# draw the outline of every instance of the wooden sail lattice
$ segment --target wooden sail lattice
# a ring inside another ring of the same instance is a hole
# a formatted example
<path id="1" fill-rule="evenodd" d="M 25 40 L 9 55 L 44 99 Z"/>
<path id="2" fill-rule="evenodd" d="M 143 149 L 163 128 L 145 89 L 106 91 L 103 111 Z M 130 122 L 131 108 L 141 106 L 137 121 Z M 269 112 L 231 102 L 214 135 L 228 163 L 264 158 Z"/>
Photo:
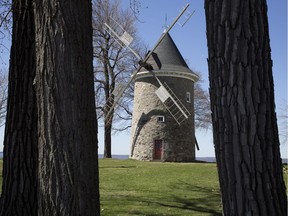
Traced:
<path id="1" fill-rule="evenodd" d="M 120 31 L 116 31 L 111 28 L 107 23 L 104 23 L 104 27 L 106 31 L 110 33 L 117 42 L 124 48 L 128 48 L 136 57 L 139 61 L 140 66 L 138 68 L 131 76 L 128 82 L 124 85 L 119 87 L 113 92 L 112 97 L 114 98 L 109 98 L 105 106 L 106 115 L 105 116 L 107 122 L 112 117 L 111 113 L 116 109 L 122 96 L 124 92 L 135 78 L 137 74 L 146 63 L 148 59 L 162 41 L 166 35 L 179 20 L 184 13 L 184 24 L 178 23 L 183 27 L 193 14 L 186 10 L 190 6 L 187 4 L 182 10 L 170 26 L 166 29 L 164 34 L 160 38 L 152 50 L 146 56 L 144 60 L 129 46 L 132 43 L 133 39 L 123 27 L 115 21 L 118 24 Z M 160 85 L 160 88 L 155 92 L 166 108 L 170 113 L 179 125 L 191 115 L 184 105 L 181 102 L 176 95 L 172 90 L 166 83 L 162 83 L 157 77 L 153 71 L 149 69 L 148 71 L 154 76 Z"/>
<path id="2" fill-rule="evenodd" d="M 111 95 L 107 100 L 104 106 L 103 111 L 98 117 L 100 118 L 104 116 L 107 123 L 108 122 L 112 119 L 113 116 L 112 115 L 113 109 L 114 111 L 117 107 L 117 103 L 118 105 L 121 101 L 122 96 L 127 87 L 127 86 L 120 83 L 114 90 L 111 94 Z"/>
<path id="3" fill-rule="evenodd" d="M 189 118 L 189 117 L 191 114 L 188 110 L 183 104 L 177 96 L 167 84 L 168 83 L 163 83 L 155 92 L 158 97 L 164 105 L 171 115 L 179 125 L 184 121 Z"/>

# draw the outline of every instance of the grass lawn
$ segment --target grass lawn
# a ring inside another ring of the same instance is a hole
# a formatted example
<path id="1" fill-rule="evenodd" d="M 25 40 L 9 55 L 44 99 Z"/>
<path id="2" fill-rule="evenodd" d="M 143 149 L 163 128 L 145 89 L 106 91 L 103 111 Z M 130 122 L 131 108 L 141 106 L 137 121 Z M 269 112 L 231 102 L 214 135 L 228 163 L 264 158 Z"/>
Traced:
<path id="1" fill-rule="evenodd" d="M 183 216 L 188 215 L 221 215 L 221 204 L 217 174 L 216 164 L 208 163 L 172 163 L 150 162 L 142 162 L 133 160 L 99 159 L 101 210 L 101 215 L 107 216 L 142 215 L 150 216 L 159 215 Z"/>
<path id="2" fill-rule="evenodd" d="M 144 162 L 131 160 L 99 159 L 101 212 L 101 216 L 154 216 L 158 215 L 163 216 L 180 216 L 191 215 L 212 216 L 222 215 L 221 204 L 217 170 L 215 163 L 176 163 Z M 283 171 L 286 188 L 288 188 L 287 179 L 288 172 L 287 165 L 284 165 Z"/>
<path id="3" fill-rule="evenodd" d="M 154 216 L 158 215 L 163 216 L 182 216 L 189 215 L 214 216 L 221 215 L 221 205 L 216 165 L 215 163 L 172 163 L 150 162 L 144 162 L 132 160 L 100 159 L 99 162 L 101 209 L 101 216 Z M 288 168 L 286 164 L 284 167 L 284 177 L 287 189 L 287 180 Z M 0 187 L 2 184 L 2 169 L 3 161 L 0 159 Z"/>

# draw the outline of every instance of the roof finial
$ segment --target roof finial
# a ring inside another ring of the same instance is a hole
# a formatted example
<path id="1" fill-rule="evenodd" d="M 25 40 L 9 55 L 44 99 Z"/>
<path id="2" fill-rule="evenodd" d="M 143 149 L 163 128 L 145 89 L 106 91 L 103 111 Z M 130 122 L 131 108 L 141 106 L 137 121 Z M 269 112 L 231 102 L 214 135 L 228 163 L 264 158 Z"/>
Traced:
<path id="1" fill-rule="evenodd" d="M 164 32 L 163 32 L 164 34 L 169 27 L 167 23 L 167 14 L 165 14 L 165 22 L 164 26 L 161 27 L 164 28 Z"/>

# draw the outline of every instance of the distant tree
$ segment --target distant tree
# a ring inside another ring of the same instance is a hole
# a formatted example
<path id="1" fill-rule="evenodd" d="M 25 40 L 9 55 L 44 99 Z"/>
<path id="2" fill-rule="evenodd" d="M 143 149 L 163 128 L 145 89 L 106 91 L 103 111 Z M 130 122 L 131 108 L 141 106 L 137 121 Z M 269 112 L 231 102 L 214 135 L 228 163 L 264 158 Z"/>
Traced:
<path id="1" fill-rule="evenodd" d="M 11 48 L 7 46 L 6 43 L 7 40 L 11 40 L 12 18 L 12 13 L 11 0 L 1 0 L 0 3 L 0 53 L 8 53 L 10 49 Z M 0 64 L 6 64 L 6 63 L 2 57 L 2 55 L 0 55 Z"/>
<path id="2" fill-rule="evenodd" d="M 280 111 L 277 116 L 279 131 L 279 135 L 281 139 L 280 138 L 281 143 L 285 144 L 286 143 L 287 145 L 288 137 L 288 104 L 284 105 L 285 106 L 280 107 Z"/>
<path id="3" fill-rule="evenodd" d="M 195 73 L 200 77 L 199 81 L 194 84 L 194 111 L 195 125 L 196 129 L 207 129 L 211 127 L 212 125 L 210 102 L 209 94 L 206 90 L 205 91 L 201 85 L 202 81 L 203 82 L 201 73 L 197 72 Z"/>
<path id="4" fill-rule="evenodd" d="M 34 4 L 36 39 L 36 76 L 34 82 L 37 94 L 38 122 L 38 150 L 39 154 L 38 191 L 38 215 L 63 215 L 67 216 L 90 215 L 100 215 L 97 149 L 98 145 L 97 136 L 97 122 L 95 108 L 93 73 L 92 20 L 92 5 L 90 0 L 73 1 L 51 0 L 35 0 Z"/>
<path id="5" fill-rule="evenodd" d="M 274 86 L 273 82 L 271 52 L 269 41 L 267 10 L 267 4 L 265 0 L 256 1 L 250 0 L 243 1 L 235 0 L 228 1 L 218 0 L 205 0 L 205 6 L 207 30 L 209 76 L 213 129 L 216 157 L 219 174 L 219 180 L 221 189 L 224 215 L 272 215 L 283 216 L 287 215 L 287 200 L 285 186 L 283 179 L 282 164 L 280 156 L 279 142 L 274 100 Z"/>
<path id="6" fill-rule="evenodd" d="M 0 24 L 1 32 L 3 31 L 3 27 L 5 29 L 10 29 L 12 20 L 12 9 L 11 4 L 12 6 L 11 0 L 1 0 L 0 5 Z"/>
<path id="7" fill-rule="evenodd" d="M 1 199 L 1 216 L 10 215 L 17 215 L 30 216 L 37 215 L 37 169 L 38 165 L 37 118 L 36 98 L 35 89 L 33 85 L 33 81 L 35 74 L 35 48 L 34 25 L 34 19 L 32 7 L 32 1 L 22 0 L 13 0 L 13 21 L 12 44 L 10 58 L 9 78 L 7 112 L 4 139 L 3 179 Z M 5 97 L 5 92 L 2 96 L 2 82 L 5 83 L 4 79 L 1 78 L 0 94 L 0 115 L 1 121 L 5 111 L 5 100 L 1 100 Z"/>
<path id="8" fill-rule="evenodd" d="M 7 74 L 3 72 L 0 71 L 0 127 L 4 125 L 5 124 L 6 112 L 7 106 L 8 88 L 8 81 Z"/>
<path id="9" fill-rule="evenodd" d="M 2 0 L 0 3 L 0 53 L 2 53 L 9 52 L 10 48 L 5 44 L 5 40 L 11 39 L 12 19 L 12 15 L 11 0 Z M 4 125 L 5 123 L 6 114 L 8 91 L 8 71 L 7 67 L 1 67 L 0 70 L 0 127 Z M 0 65 L 2 64 L 6 64 L 2 58 L 0 54 Z"/>
<path id="10" fill-rule="evenodd" d="M 120 84 L 125 84 L 130 77 L 130 74 L 136 69 L 137 59 L 127 48 L 120 46 L 110 32 L 105 30 L 104 22 L 106 23 L 114 29 L 115 31 L 120 30 L 120 34 L 125 32 L 120 26 L 120 25 L 133 37 L 136 42 L 131 44 L 132 47 L 135 51 L 140 53 L 139 42 L 136 34 L 135 21 L 135 17 L 131 15 L 130 10 L 123 11 L 121 8 L 120 1 L 102 0 L 94 0 L 94 4 L 93 17 L 94 21 L 93 25 L 94 31 L 93 41 L 94 47 L 94 62 L 95 84 L 97 103 L 98 116 L 103 118 L 104 124 L 104 158 L 111 158 L 111 135 L 114 123 L 120 120 L 131 120 L 131 112 L 130 103 L 133 98 L 131 96 L 132 92 L 132 88 L 128 88 L 123 97 L 119 106 L 121 111 L 114 110 L 109 114 L 108 112 L 115 103 L 114 98 L 116 89 L 122 86 Z M 127 123 L 126 125 L 118 130 L 121 130 L 127 128 Z"/>
<path id="11" fill-rule="evenodd" d="M 147 7 L 144 7 L 142 6 L 141 1 L 135 0 L 130 0 L 130 8 L 133 13 L 134 17 L 138 20 L 136 21 L 142 22 L 139 17 L 140 15 L 141 10 L 149 7 L 145 6 Z"/>
<path id="12" fill-rule="evenodd" d="M 12 25 L 12 6 L 11 0 L 1 0 L 0 5 L 0 40 L 7 36 L 7 33 L 10 33 Z"/>

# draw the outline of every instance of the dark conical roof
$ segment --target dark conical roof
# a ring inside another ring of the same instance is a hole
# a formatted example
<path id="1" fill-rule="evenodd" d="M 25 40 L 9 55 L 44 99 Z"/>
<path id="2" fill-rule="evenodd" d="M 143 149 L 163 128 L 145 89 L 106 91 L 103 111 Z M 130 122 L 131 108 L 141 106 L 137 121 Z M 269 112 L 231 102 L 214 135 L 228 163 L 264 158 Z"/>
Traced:
<path id="1" fill-rule="evenodd" d="M 175 71 L 176 70 L 191 72 L 185 61 L 174 42 L 169 33 L 167 33 L 156 48 L 152 54 L 148 59 L 147 63 L 151 65 L 154 70 L 168 70 L 166 69 L 173 67 Z M 142 68 L 141 71 L 145 71 L 145 68 Z"/>
<path id="2" fill-rule="evenodd" d="M 180 77 L 192 80 L 194 83 L 200 78 L 191 70 L 190 70 L 184 59 L 178 49 L 168 32 L 161 41 L 150 57 L 148 58 L 146 67 L 144 66 L 142 67 L 137 75 L 137 79 L 141 77 L 152 76 L 148 71 L 152 69 L 156 75 L 159 76 Z"/>
<path id="3" fill-rule="evenodd" d="M 169 33 L 167 33 L 161 42 L 155 50 L 154 52 L 156 53 L 162 65 L 168 64 L 173 65 L 183 66 L 188 68 L 187 64 L 186 63 L 178 49 L 174 42 Z"/>

